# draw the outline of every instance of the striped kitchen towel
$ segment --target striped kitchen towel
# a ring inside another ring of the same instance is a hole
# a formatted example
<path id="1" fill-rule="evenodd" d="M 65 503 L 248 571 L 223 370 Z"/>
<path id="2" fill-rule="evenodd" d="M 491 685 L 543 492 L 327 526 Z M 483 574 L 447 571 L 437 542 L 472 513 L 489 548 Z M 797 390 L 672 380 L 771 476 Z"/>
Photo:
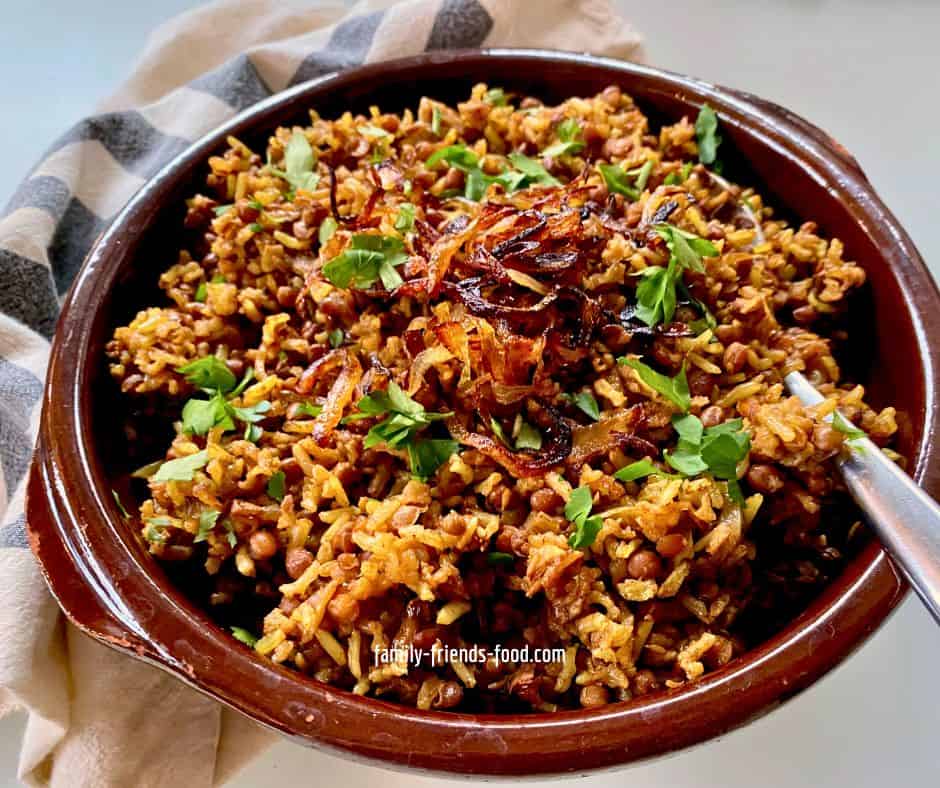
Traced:
<path id="1" fill-rule="evenodd" d="M 427 50 L 489 46 L 528 46 L 584 51 L 632 59 L 640 58 L 640 37 L 612 12 L 606 0 L 409 0 L 405 2 L 361 2 L 353 6 L 293 5 L 283 0 L 221 0 L 181 16 L 155 31 L 132 77 L 100 109 L 61 137 L 16 193 L 0 217 L 0 583 L 0 715 L 21 707 L 30 713 L 18 770 L 27 784 L 67 786 L 206 786 L 222 782 L 271 741 L 270 734 L 156 669 L 107 649 L 63 623 L 28 549 L 23 511 L 23 484 L 34 441 L 48 348 L 60 303 L 95 237 L 145 181 L 198 137 L 246 107 L 289 86 L 339 69 Z"/>

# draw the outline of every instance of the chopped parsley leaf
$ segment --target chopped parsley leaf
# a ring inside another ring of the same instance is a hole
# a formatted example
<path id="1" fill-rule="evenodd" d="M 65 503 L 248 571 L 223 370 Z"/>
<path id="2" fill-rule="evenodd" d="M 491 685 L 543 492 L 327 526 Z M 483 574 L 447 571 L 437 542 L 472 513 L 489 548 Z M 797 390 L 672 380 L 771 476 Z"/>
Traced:
<path id="1" fill-rule="evenodd" d="M 226 393 L 230 391 L 236 386 L 237 380 L 235 376 L 224 362 L 217 357 L 212 355 L 203 357 L 175 370 L 186 376 L 186 380 L 204 391 L 213 392 L 217 390 Z"/>
<path id="2" fill-rule="evenodd" d="M 204 467 L 209 460 L 207 450 L 204 449 L 193 454 L 171 460 L 163 463 L 151 479 L 156 482 L 179 481 L 192 481 L 195 471 Z"/>
<path id="3" fill-rule="evenodd" d="M 618 470 L 614 475 L 618 480 L 626 482 L 634 481 L 650 475 L 667 475 L 648 459 L 642 459 L 624 467 Z"/>
<path id="4" fill-rule="evenodd" d="M 217 425 L 222 426 L 224 431 L 234 429 L 235 425 L 231 415 L 225 398 L 221 391 L 217 391 L 210 400 L 191 399 L 186 402 L 182 410 L 182 422 L 184 432 L 197 435 L 204 435 Z"/>
<path id="5" fill-rule="evenodd" d="M 411 398 L 392 380 L 386 391 L 375 391 L 360 400 L 357 406 L 360 413 L 369 416 L 388 415 L 385 419 L 370 429 L 363 443 L 365 449 L 384 443 L 391 448 L 399 448 L 407 451 L 412 472 L 417 478 L 428 479 L 452 453 L 457 451 L 458 445 L 455 440 L 419 439 L 416 435 L 432 423 L 450 417 L 451 413 L 426 412 L 422 405 Z"/>
<path id="6" fill-rule="evenodd" d="M 522 449 L 540 450 L 542 446 L 542 435 L 534 426 L 521 419 L 515 437 L 515 446 L 517 450 Z"/>
<path id="7" fill-rule="evenodd" d="M 586 146 L 580 135 L 580 126 L 574 118 L 565 118 L 556 128 L 556 132 L 560 141 L 543 150 L 541 155 L 555 158 L 580 152 Z"/>
<path id="8" fill-rule="evenodd" d="M 407 446 L 410 467 L 413 475 L 420 480 L 424 481 L 431 477 L 444 462 L 457 451 L 459 444 L 453 439 L 417 439 Z"/>
<path id="9" fill-rule="evenodd" d="M 857 427 L 847 419 L 837 410 L 832 413 L 831 426 L 835 429 L 844 434 L 848 440 L 852 440 L 867 437 L 866 433 Z"/>
<path id="10" fill-rule="evenodd" d="M 226 538 L 231 548 L 234 549 L 237 545 L 237 538 L 234 527 L 234 523 L 230 520 L 223 521 L 223 525 L 226 531 Z"/>
<path id="11" fill-rule="evenodd" d="M 695 123 L 695 128 L 698 146 L 699 160 L 706 165 L 714 165 L 717 160 L 717 151 L 722 139 L 718 132 L 718 116 L 712 108 L 705 104 L 701 108 Z"/>
<path id="12" fill-rule="evenodd" d="M 415 206 L 410 203 L 404 203 L 399 206 L 399 211 L 394 224 L 394 228 L 398 231 L 404 233 L 414 231 L 415 213 Z"/>
<path id="13" fill-rule="evenodd" d="M 576 550 L 592 545 L 603 524 L 602 518 L 597 515 L 591 516 L 592 502 L 592 496 L 590 488 L 586 486 L 580 486 L 573 491 L 564 509 L 565 517 L 575 525 L 575 530 L 569 537 L 569 545 Z"/>
<path id="14" fill-rule="evenodd" d="M 279 502 L 283 500 L 286 490 L 286 478 L 283 471 L 277 471 L 269 478 L 266 489 L 267 494 L 272 498 Z"/>
<path id="15" fill-rule="evenodd" d="M 585 414 L 595 421 L 600 420 L 600 411 L 599 406 L 594 396 L 588 391 L 582 391 L 575 394 L 565 395 L 568 400 Z"/>
<path id="16" fill-rule="evenodd" d="M 660 224 L 655 227 L 656 231 L 666 242 L 670 257 L 667 266 L 653 266 L 644 270 L 636 292 L 637 301 L 636 316 L 649 326 L 671 322 L 675 314 L 677 300 L 676 289 L 681 286 L 683 269 L 688 268 L 703 272 L 702 256 L 717 257 L 718 251 L 710 242 L 672 225 Z"/>
<path id="17" fill-rule="evenodd" d="M 247 630 L 236 626 L 230 627 L 234 638 L 251 648 L 253 648 L 257 642 L 258 638 Z"/>
<path id="18" fill-rule="evenodd" d="M 321 224 L 318 231 L 318 241 L 321 246 L 325 245 L 328 240 L 333 236 L 338 226 L 337 221 L 332 217 L 326 217 Z"/>
<path id="19" fill-rule="evenodd" d="M 368 287 L 380 279 L 387 290 L 392 291 L 404 282 L 396 269 L 410 258 L 400 238 L 358 232 L 352 236 L 350 246 L 339 255 L 325 264 L 322 270 L 324 276 L 333 284 L 341 288 L 353 287 L 359 289 Z"/>
<path id="20" fill-rule="evenodd" d="M 123 518 L 127 520 L 131 519 L 131 516 L 124 506 L 117 491 L 112 488 L 112 494 L 118 508 Z"/>
<path id="21" fill-rule="evenodd" d="M 673 416 L 672 423 L 679 436 L 675 452 L 664 452 L 666 462 L 684 476 L 695 476 L 706 472 L 728 483 L 729 497 L 737 503 L 743 503 L 743 496 L 737 481 L 737 467 L 750 451 L 750 436 L 743 428 L 741 418 L 729 420 L 712 427 L 705 428 L 699 418 L 691 414 Z"/>
<path id="22" fill-rule="evenodd" d="M 649 160 L 639 167 L 628 171 L 619 165 L 601 163 L 597 166 L 610 192 L 622 194 L 632 201 L 638 200 L 646 186 L 653 166 L 653 161 Z"/>
<path id="23" fill-rule="evenodd" d="M 284 157 L 284 171 L 271 167 L 273 173 L 287 181 L 294 190 L 300 189 L 311 190 L 315 189 L 319 181 L 319 175 L 313 172 L 316 162 L 316 155 L 302 131 L 295 131 L 285 148 Z"/>
<path id="24" fill-rule="evenodd" d="M 200 513 L 198 520 L 198 530 L 194 540 L 195 543 L 206 541 L 210 532 L 212 531 L 220 515 L 219 511 L 211 509 L 206 509 Z"/>
<path id="25" fill-rule="evenodd" d="M 516 557 L 512 554 L 498 551 L 492 551 L 487 554 L 486 558 L 488 565 L 505 565 L 514 563 Z"/>
<path id="26" fill-rule="evenodd" d="M 671 402 L 683 412 L 688 411 L 691 403 L 691 397 L 684 364 L 676 376 L 671 378 L 658 372 L 639 360 L 625 357 L 620 357 L 617 363 L 634 369 L 642 382 Z"/>
<path id="27" fill-rule="evenodd" d="M 298 405 L 297 410 L 298 414 L 308 415 L 315 418 L 322 412 L 322 406 L 320 405 L 307 402 L 303 402 Z"/>
<path id="28" fill-rule="evenodd" d="M 488 90 L 485 95 L 485 100 L 493 106 L 507 106 L 507 98 L 504 89 L 499 87 L 495 87 Z"/>

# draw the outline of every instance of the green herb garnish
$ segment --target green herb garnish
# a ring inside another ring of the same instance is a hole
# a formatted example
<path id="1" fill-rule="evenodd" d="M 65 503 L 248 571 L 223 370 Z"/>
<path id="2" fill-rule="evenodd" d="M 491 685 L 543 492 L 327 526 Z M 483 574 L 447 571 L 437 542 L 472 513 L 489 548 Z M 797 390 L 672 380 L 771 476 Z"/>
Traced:
<path id="1" fill-rule="evenodd" d="M 286 487 L 286 478 L 283 471 L 277 471 L 269 478 L 266 489 L 267 494 L 272 498 L 278 502 L 282 501 L 285 495 Z"/>
<path id="2" fill-rule="evenodd" d="M 249 423 L 245 425 L 245 430 L 243 435 L 243 439 L 252 443 L 257 443 L 263 433 L 263 429 L 256 424 Z"/>
<path id="3" fill-rule="evenodd" d="M 847 419 L 837 410 L 832 413 L 831 427 L 846 435 L 847 440 L 852 440 L 867 437 L 866 433 L 857 427 Z"/>
<path id="4" fill-rule="evenodd" d="M 167 532 L 163 529 L 154 524 L 149 524 L 144 531 L 144 539 L 151 543 L 160 544 L 164 544 L 168 537 Z"/>
<path id="5" fill-rule="evenodd" d="M 443 161 L 451 166 L 466 172 L 478 168 L 480 163 L 479 158 L 470 148 L 462 144 L 455 144 L 439 149 L 431 154 L 425 162 L 425 166 L 430 169 L 438 163 Z"/>
<path id="6" fill-rule="evenodd" d="M 342 253 L 325 264 L 322 270 L 323 274 L 330 282 L 338 287 L 345 288 L 353 287 L 359 289 L 369 287 L 379 278 L 387 290 L 392 291 L 404 282 L 395 268 L 407 262 L 409 257 L 400 238 L 360 233 L 352 236 L 350 246 Z"/>
<path id="7" fill-rule="evenodd" d="M 131 519 L 131 516 L 124 506 L 117 491 L 112 488 L 112 494 L 115 501 L 123 518 L 127 520 Z"/>
<path id="8" fill-rule="evenodd" d="M 345 338 L 345 334 L 343 330 L 339 328 L 337 328 L 330 331 L 328 335 L 328 340 L 331 347 L 336 348 L 340 347 L 343 343 Z"/>
<path id="9" fill-rule="evenodd" d="M 322 407 L 323 406 L 307 402 L 301 402 L 297 408 L 297 412 L 301 414 L 308 415 L 315 418 L 322 412 Z"/>
<path id="10" fill-rule="evenodd" d="M 636 359 L 621 357 L 617 362 L 635 370 L 642 382 L 670 401 L 683 412 L 687 411 L 692 403 L 684 363 L 676 377 L 669 377 L 657 372 L 644 363 Z"/>
<path id="11" fill-rule="evenodd" d="M 618 480 L 626 482 L 634 481 L 650 475 L 661 475 L 668 476 L 671 474 L 666 474 L 648 459 L 644 459 L 632 463 L 618 470 L 614 475 Z"/>
<path id="12" fill-rule="evenodd" d="M 665 185 L 678 185 L 688 180 L 690 174 L 693 166 L 692 162 L 687 162 L 681 166 L 680 172 L 672 172 L 667 175 L 664 181 Z"/>
<path id="13" fill-rule="evenodd" d="M 164 462 L 151 479 L 156 482 L 179 481 L 191 481 L 196 470 L 203 468 L 208 462 L 208 451 L 204 449 L 193 454 Z"/>
<path id="14" fill-rule="evenodd" d="M 504 88 L 496 87 L 488 90 L 485 95 L 485 100 L 493 106 L 503 106 L 507 105 L 507 100 Z"/>
<path id="15" fill-rule="evenodd" d="M 294 190 L 304 189 L 309 191 L 315 189 L 319 181 L 319 175 L 313 172 L 316 162 L 316 156 L 303 132 L 295 130 L 285 149 L 284 156 L 284 170 L 270 168 L 273 173 L 287 181 Z"/>
<path id="16" fill-rule="evenodd" d="M 215 395 L 209 400 L 191 399 L 186 402 L 182 410 L 182 420 L 184 432 L 197 435 L 204 435 L 217 425 L 222 426 L 224 431 L 234 429 L 235 425 L 229 410 L 227 402 L 221 391 L 217 391 Z"/>
<path id="17" fill-rule="evenodd" d="M 207 298 L 207 285 L 204 281 L 200 282 L 194 295 L 194 300 L 197 302 L 204 303 Z"/>
<path id="18" fill-rule="evenodd" d="M 698 145 L 699 159 L 704 165 L 712 165 L 716 163 L 718 148 L 722 140 L 718 132 L 718 119 L 714 110 L 706 104 L 702 106 L 695 123 L 695 128 Z"/>
<path id="19" fill-rule="evenodd" d="M 208 509 L 201 512 L 198 519 L 198 530 L 194 540 L 195 543 L 206 541 L 210 532 L 212 531 L 220 515 L 218 510 Z"/>
<path id="20" fill-rule="evenodd" d="M 415 206 L 410 203 L 404 203 L 399 206 L 399 211 L 394 224 L 394 228 L 398 231 L 404 233 L 414 231 L 415 211 Z"/>
<path id="21" fill-rule="evenodd" d="M 431 131 L 436 137 L 441 137 L 441 112 L 439 107 L 435 106 L 432 110 Z"/>
<path id="22" fill-rule="evenodd" d="M 597 166 L 610 192 L 622 194 L 632 201 L 638 200 L 646 186 L 648 179 L 653 167 L 653 161 L 649 160 L 641 166 L 628 171 L 619 165 L 599 163 Z"/>
<path id="23" fill-rule="evenodd" d="M 236 386 L 237 380 L 235 376 L 224 362 L 217 357 L 212 355 L 203 357 L 177 369 L 176 371 L 186 376 L 186 380 L 202 390 L 210 392 L 218 390 L 225 393 L 231 390 Z"/>
<path id="24" fill-rule="evenodd" d="M 537 451 L 541 449 L 542 445 L 542 435 L 534 426 L 521 419 L 515 437 L 515 446 L 517 450 L 526 449 Z"/>
<path id="25" fill-rule="evenodd" d="M 229 406 L 230 412 L 238 419 L 243 422 L 253 424 L 257 423 L 263 419 L 265 414 L 271 410 L 271 404 L 268 400 L 263 400 L 251 406 L 241 407 Z"/>
<path id="26" fill-rule="evenodd" d="M 538 451 L 542 445 L 542 434 L 533 426 L 524 420 L 518 415 L 514 431 L 515 439 L 511 439 L 505 432 L 501 424 L 494 418 L 490 418 L 490 426 L 493 432 L 506 447 L 514 450 L 529 449 Z"/>
<path id="27" fill-rule="evenodd" d="M 382 442 L 394 448 L 401 447 L 413 440 L 416 434 L 434 422 L 448 418 L 452 413 L 428 413 L 422 405 L 411 398 L 392 380 L 386 391 L 376 391 L 362 398 L 357 405 L 358 411 L 369 416 L 391 414 L 387 419 L 370 429 L 364 442 L 364 448 L 370 448 Z"/>
<path id="28" fill-rule="evenodd" d="M 131 478 L 144 479 L 149 479 L 154 475 L 163 463 L 162 459 L 147 464 L 137 469 L 131 473 Z"/>
<path id="29" fill-rule="evenodd" d="M 514 563 L 516 557 L 512 554 L 498 551 L 492 551 L 487 554 L 486 558 L 488 565 L 505 565 Z"/>
<path id="30" fill-rule="evenodd" d="M 543 150 L 542 155 L 554 158 L 579 152 L 586 146 L 580 136 L 580 126 L 574 118 L 567 118 L 557 125 L 556 132 L 560 141 Z"/>
<path id="31" fill-rule="evenodd" d="M 499 175 L 493 176 L 487 174 L 481 169 L 479 157 L 465 145 L 459 144 L 444 147 L 435 152 L 424 163 L 429 169 L 442 161 L 464 172 L 465 176 L 464 198 L 478 202 L 483 197 L 490 184 L 500 183 L 509 193 L 533 184 L 558 186 L 560 182 L 548 173 L 539 162 L 519 153 L 510 153 L 508 159 L 515 169 L 505 171 Z"/>
<path id="32" fill-rule="evenodd" d="M 599 406 L 594 396 L 588 391 L 583 391 L 570 395 L 565 395 L 570 402 L 595 421 L 600 420 L 600 411 Z"/>
<path id="33" fill-rule="evenodd" d="M 388 415 L 384 420 L 370 429 L 362 445 L 367 449 L 383 443 L 392 448 L 403 448 L 407 451 L 412 472 L 417 478 L 428 479 L 446 459 L 458 449 L 458 443 L 452 440 L 420 439 L 416 436 L 432 423 L 448 418 L 452 413 L 427 412 L 422 405 L 411 398 L 392 380 L 386 391 L 376 391 L 362 398 L 357 405 L 358 411 L 366 417 Z"/>
<path id="34" fill-rule="evenodd" d="M 694 234 L 669 224 L 660 224 L 655 227 L 656 231 L 666 242 L 671 254 L 682 268 L 686 268 L 699 272 L 704 272 L 703 257 L 714 257 L 718 255 L 718 250 L 711 242 Z"/>
<path id="35" fill-rule="evenodd" d="M 337 221 L 332 217 L 326 217 L 321 224 L 318 231 L 318 240 L 321 247 L 326 244 L 329 239 L 333 236 L 338 226 Z"/>
<path id="36" fill-rule="evenodd" d="M 497 437 L 506 447 L 511 449 L 514 448 L 512 443 L 506 434 L 502 426 L 496 418 L 490 418 L 490 428 Z"/>
<path id="37" fill-rule="evenodd" d="M 247 630 L 236 626 L 232 626 L 231 631 L 234 638 L 251 648 L 253 648 L 257 642 L 258 638 Z"/>
<path id="38" fill-rule="evenodd" d="M 561 185 L 559 181 L 546 171 L 541 163 L 522 154 L 513 152 L 507 156 L 512 165 L 525 177 L 518 179 L 513 175 L 509 181 L 514 184 L 512 190 L 518 189 L 533 184 L 556 186 Z"/>
<path id="39" fill-rule="evenodd" d="M 234 549 L 237 545 L 237 536 L 235 532 L 234 525 L 231 520 L 226 520 L 222 522 L 226 532 L 226 538 L 231 548 Z"/>
<path id="40" fill-rule="evenodd" d="M 184 405 L 182 412 L 183 430 L 189 434 L 204 435 L 215 427 L 220 426 L 226 431 L 235 429 L 235 418 L 247 424 L 257 424 L 271 408 L 271 402 L 263 401 L 249 407 L 235 407 L 229 402 L 240 395 L 253 377 L 253 372 L 250 367 L 241 382 L 234 388 L 228 385 L 234 380 L 234 374 L 230 380 L 210 376 L 206 378 L 222 383 L 224 387 L 217 388 L 214 394 L 209 400 L 191 399 Z M 246 430 L 246 440 L 250 431 Z"/>
<path id="41" fill-rule="evenodd" d="M 407 451 L 412 474 L 418 479 L 424 481 L 431 477 L 444 462 L 457 451 L 459 445 L 457 441 L 450 439 L 419 439 L 407 444 Z"/>
<path id="42" fill-rule="evenodd" d="M 658 234 L 663 237 L 670 251 L 670 257 L 667 265 L 650 267 L 643 271 L 642 279 L 637 288 L 637 301 L 636 316 L 649 326 L 671 322 L 675 314 L 677 300 L 676 289 L 681 283 L 682 273 L 687 267 L 700 272 L 705 270 L 701 260 L 703 256 L 717 256 L 718 251 L 709 241 L 669 224 L 662 224 L 655 227 Z"/>
<path id="43" fill-rule="evenodd" d="M 591 490 L 586 486 L 581 486 L 573 491 L 564 509 L 565 517 L 575 525 L 575 530 L 569 537 L 569 545 L 573 548 L 578 549 L 590 546 L 594 541 L 603 524 L 602 518 L 597 515 L 591 516 L 592 502 Z"/>
<path id="44" fill-rule="evenodd" d="M 213 209 L 216 216 L 220 216 L 226 213 L 235 206 L 232 204 L 226 204 L 217 206 Z"/>
<path id="45" fill-rule="evenodd" d="M 679 436 L 675 452 L 663 452 L 666 462 L 684 476 L 695 476 L 705 472 L 727 482 L 729 497 L 737 503 L 743 503 L 743 497 L 737 479 L 737 467 L 750 451 L 750 436 L 743 428 L 742 419 L 733 419 L 705 429 L 699 418 L 691 414 L 673 416 L 672 423 Z"/>

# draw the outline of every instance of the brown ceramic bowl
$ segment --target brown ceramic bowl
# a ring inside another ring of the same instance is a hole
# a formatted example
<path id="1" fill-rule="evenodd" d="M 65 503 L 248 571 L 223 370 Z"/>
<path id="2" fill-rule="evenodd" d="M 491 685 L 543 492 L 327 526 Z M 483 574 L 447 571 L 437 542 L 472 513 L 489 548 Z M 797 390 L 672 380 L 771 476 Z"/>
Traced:
<path id="1" fill-rule="evenodd" d="M 900 450 L 910 459 L 914 478 L 933 496 L 940 494 L 940 414 L 935 393 L 940 354 L 940 295 L 909 237 L 878 198 L 853 159 L 821 131 L 783 109 L 741 93 L 629 63 L 544 51 L 493 50 L 484 52 L 436 53 L 327 76 L 272 97 L 205 137 L 169 165 L 136 195 L 94 246 L 67 299 L 53 346 L 38 447 L 29 485 L 28 516 L 31 543 L 56 598 L 71 621 L 93 638 L 165 669 L 210 696 L 303 743 L 334 748 L 394 765 L 479 775 L 510 775 L 578 772 L 645 759 L 707 740 L 759 716 L 813 683 L 861 644 L 901 600 L 906 587 L 876 542 L 867 543 L 813 603 L 784 630 L 724 668 L 687 687 L 645 699 L 588 710 L 524 716 L 480 716 L 422 711 L 350 694 L 275 665 L 236 643 L 179 592 L 122 520 L 110 493 L 113 487 L 126 492 L 127 457 L 103 350 L 112 329 L 157 297 L 156 280 L 180 244 L 184 197 L 194 192 L 206 174 L 206 158 L 223 147 L 227 133 L 260 147 L 274 126 L 303 119 L 309 106 L 328 116 L 378 103 L 386 110 L 415 106 L 422 94 L 453 101 L 466 95 L 474 82 L 485 81 L 553 100 L 594 93 L 616 82 L 657 121 L 695 114 L 704 101 L 719 111 L 732 177 L 760 187 L 772 204 L 798 218 L 818 220 L 823 233 L 844 239 L 848 258 L 860 261 L 871 284 L 845 364 L 867 387 L 875 405 L 896 404 L 901 414 Z"/>

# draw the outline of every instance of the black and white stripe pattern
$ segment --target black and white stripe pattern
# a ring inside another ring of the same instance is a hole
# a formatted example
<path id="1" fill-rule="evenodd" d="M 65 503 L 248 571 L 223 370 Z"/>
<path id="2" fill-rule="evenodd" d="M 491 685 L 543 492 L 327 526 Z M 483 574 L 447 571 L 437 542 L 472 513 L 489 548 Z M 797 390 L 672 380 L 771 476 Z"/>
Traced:
<path id="1" fill-rule="evenodd" d="M 494 23 L 490 14 L 478 0 L 422 0 L 383 10 L 348 15 L 327 30 L 325 43 L 301 56 L 290 72 L 266 81 L 254 60 L 265 61 L 265 49 L 275 54 L 285 47 L 279 43 L 242 53 L 141 109 L 108 112 L 86 118 L 58 139 L 0 214 L 0 313 L 13 319 L 0 326 L 8 347 L 0 349 L 0 534 L 0 547 L 27 547 L 21 506 L 16 506 L 16 492 L 25 475 L 35 433 L 32 425 L 41 393 L 47 339 L 51 339 L 59 304 L 97 235 L 145 181 L 202 134 L 234 114 L 273 94 L 273 85 L 283 87 L 367 62 L 377 34 L 385 25 L 421 17 L 433 19 L 426 41 L 395 41 L 398 54 L 453 47 L 482 46 Z M 44 350 L 25 364 L 18 363 L 18 347 L 38 343 Z M 295 54 L 300 43 L 293 41 L 289 47 Z M 290 58 L 280 57 L 281 64 L 290 64 Z"/>

